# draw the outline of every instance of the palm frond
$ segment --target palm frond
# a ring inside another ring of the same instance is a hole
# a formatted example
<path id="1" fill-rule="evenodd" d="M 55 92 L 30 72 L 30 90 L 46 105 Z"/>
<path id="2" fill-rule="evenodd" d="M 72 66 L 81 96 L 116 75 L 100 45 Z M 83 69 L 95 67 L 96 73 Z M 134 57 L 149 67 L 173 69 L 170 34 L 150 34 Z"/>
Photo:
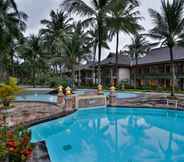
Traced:
<path id="1" fill-rule="evenodd" d="M 96 14 L 95 10 L 88 5 L 84 1 L 80 0 L 64 0 L 64 1 L 61 5 L 61 7 L 62 9 L 67 11 L 69 13 L 73 13 L 78 14 L 82 16 L 90 16 Z"/>

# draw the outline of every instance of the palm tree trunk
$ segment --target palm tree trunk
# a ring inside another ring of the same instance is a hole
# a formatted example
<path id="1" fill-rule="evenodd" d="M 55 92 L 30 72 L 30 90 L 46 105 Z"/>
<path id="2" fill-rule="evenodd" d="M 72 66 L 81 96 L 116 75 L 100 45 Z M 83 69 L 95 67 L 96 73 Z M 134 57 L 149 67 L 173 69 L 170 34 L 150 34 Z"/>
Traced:
<path id="1" fill-rule="evenodd" d="M 13 76 L 14 76 L 15 73 L 14 68 L 14 59 L 13 61 L 14 53 L 14 52 L 11 48 L 10 55 L 10 63 L 11 67 L 10 71 L 11 71 L 10 75 Z"/>
<path id="2" fill-rule="evenodd" d="M 116 34 L 117 38 L 116 36 L 116 55 L 115 68 L 116 81 L 115 82 L 115 83 L 117 87 L 119 79 L 118 70 L 118 59 L 119 45 L 119 31 L 117 31 Z"/>
<path id="3" fill-rule="evenodd" d="M 94 75 L 93 76 L 94 73 L 95 74 L 95 76 L 95 78 L 92 79 L 95 80 L 95 82 L 92 83 L 96 84 L 96 74 L 95 73 L 96 73 L 95 70 L 95 65 L 96 59 L 96 55 L 97 43 L 95 43 L 93 51 L 94 52 L 93 55 L 93 71 L 92 72 L 93 74 L 92 73 L 93 77 Z"/>
<path id="4" fill-rule="evenodd" d="M 134 69 L 135 69 L 134 72 L 134 87 L 136 90 L 137 86 L 137 68 L 138 62 L 138 58 L 137 53 L 135 58 L 136 60 L 136 65 Z"/>
<path id="5" fill-rule="evenodd" d="M 33 82 L 33 88 L 37 87 L 36 86 L 36 82 L 35 81 L 36 77 L 35 74 L 36 76 L 35 72 L 36 74 L 35 70 L 35 66 L 33 66 L 32 76 L 33 74 L 32 78 L 33 78 L 32 84 Z"/>
<path id="6" fill-rule="evenodd" d="M 172 75 L 172 79 L 171 92 L 171 96 L 175 96 L 175 78 L 176 80 L 175 71 L 174 59 L 173 54 L 173 47 L 169 47 L 170 53 L 170 59 L 171 65 Z"/>
<path id="7" fill-rule="evenodd" d="M 75 86 L 75 68 L 73 63 L 72 68 L 72 87 L 74 90 Z"/>
<path id="8" fill-rule="evenodd" d="M 81 75 L 80 64 L 78 64 L 78 89 L 81 85 Z"/>
<path id="9" fill-rule="evenodd" d="M 100 21 L 98 21 L 98 32 L 99 40 L 98 45 L 99 43 L 98 48 L 98 84 L 101 84 L 101 65 L 100 67 L 101 59 L 101 50 L 102 44 L 101 46 L 102 38 L 101 34 L 102 32 L 102 26 L 101 28 L 102 25 Z"/>
<path id="10" fill-rule="evenodd" d="M 36 81 L 35 83 L 36 75 L 36 64 L 35 63 L 36 59 L 34 55 L 33 58 L 33 62 L 32 73 L 32 77 L 33 81 L 32 79 L 33 87 L 34 89 L 36 86 Z"/>

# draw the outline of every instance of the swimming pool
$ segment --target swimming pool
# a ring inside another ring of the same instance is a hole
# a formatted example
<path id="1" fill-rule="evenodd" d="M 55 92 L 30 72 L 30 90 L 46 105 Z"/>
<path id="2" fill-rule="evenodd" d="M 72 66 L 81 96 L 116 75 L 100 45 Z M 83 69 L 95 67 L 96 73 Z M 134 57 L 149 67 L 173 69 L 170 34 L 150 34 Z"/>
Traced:
<path id="1" fill-rule="evenodd" d="M 55 95 L 51 95 L 47 93 L 50 91 L 29 91 L 17 96 L 16 99 L 16 101 L 34 101 L 51 102 L 56 103 L 57 101 L 57 96 Z M 129 98 L 133 98 L 138 96 L 137 94 L 131 93 L 118 92 L 117 95 L 118 98 L 123 98 L 121 99 Z M 73 92 L 75 93 L 73 94 L 78 95 L 82 95 L 86 92 L 90 90 L 77 90 Z M 105 96 L 108 96 L 110 92 L 106 91 L 104 93 Z"/>
<path id="2" fill-rule="evenodd" d="M 128 162 L 183 162 L 184 160 L 184 117 L 184 113 L 170 110 L 147 109 L 141 108 L 137 109 L 123 108 L 118 108 L 114 107 L 112 108 L 104 108 L 81 110 L 69 116 L 31 127 L 32 135 L 32 142 L 45 141 L 47 146 L 51 162 Z"/>

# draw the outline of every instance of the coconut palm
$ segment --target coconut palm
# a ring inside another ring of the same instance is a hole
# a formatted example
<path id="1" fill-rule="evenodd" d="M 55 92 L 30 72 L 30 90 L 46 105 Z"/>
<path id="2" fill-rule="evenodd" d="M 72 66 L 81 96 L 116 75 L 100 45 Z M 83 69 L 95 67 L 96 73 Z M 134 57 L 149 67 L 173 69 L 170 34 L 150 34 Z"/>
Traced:
<path id="1" fill-rule="evenodd" d="M 118 62 L 119 44 L 119 36 L 120 32 L 128 33 L 135 33 L 136 31 L 141 29 L 141 27 L 138 23 L 139 18 L 140 19 L 139 15 L 139 11 L 137 9 L 139 6 L 139 4 L 137 0 L 112 0 L 110 11 L 110 16 L 107 17 L 107 23 L 109 27 L 110 25 L 110 33 L 111 37 L 112 37 L 116 36 L 116 59 L 115 68 L 116 84 L 118 81 Z"/>
<path id="2" fill-rule="evenodd" d="M 52 10 L 50 13 L 50 20 L 44 19 L 45 20 L 41 20 L 41 25 L 42 23 L 45 27 L 40 30 L 40 34 L 43 35 L 49 44 L 49 45 L 54 46 L 56 45 L 58 40 L 64 39 L 64 37 L 68 35 L 71 31 L 72 27 L 71 23 L 73 19 L 68 17 L 64 12 L 60 11 L 56 11 Z"/>
<path id="3" fill-rule="evenodd" d="M 75 13 L 78 15 L 86 17 L 86 20 L 87 24 L 96 25 L 97 25 L 98 30 L 98 81 L 100 84 L 101 80 L 101 70 L 100 66 L 101 58 L 101 51 L 102 49 L 103 33 L 107 32 L 104 29 L 106 25 L 105 24 L 105 19 L 107 15 L 106 15 L 110 6 L 110 0 L 90 0 L 90 3 L 85 2 L 87 1 L 81 0 L 64 0 L 64 1 L 61 6 L 70 13 Z"/>
<path id="4" fill-rule="evenodd" d="M 67 68 L 68 66 L 68 69 L 71 69 L 72 73 L 73 89 L 74 87 L 75 77 L 75 73 L 77 65 L 78 65 L 79 70 L 79 80 L 78 78 L 79 84 L 78 84 L 80 87 L 80 64 L 82 59 L 85 59 L 89 57 L 90 50 L 89 49 L 91 48 L 90 44 L 90 40 L 91 40 L 88 35 L 88 32 L 84 32 L 83 28 L 82 27 L 81 22 L 77 22 L 79 23 L 73 25 L 74 27 L 74 29 L 71 36 L 67 38 L 64 39 L 63 46 L 61 46 L 63 56 L 62 56 L 65 61 L 64 63 Z"/>
<path id="5" fill-rule="evenodd" d="M 45 25 L 44 26 L 40 31 L 40 36 L 41 34 L 44 43 L 44 47 L 50 54 L 49 64 L 53 67 L 55 73 L 58 74 L 58 66 L 60 69 L 60 76 L 62 73 L 62 65 L 64 61 L 63 60 L 61 57 L 62 57 L 61 48 L 63 40 L 71 34 L 73 25 L 72 24 L 73 19 L 67 16 L 68 15 L 61 11 L 56 11 L 52 10 L 50 13 L 50 18 L 48 21 L 47 19 L 41 20 L 41 24 Z"/>
<path id="6" fill-rule="evenodd" d="M 95 74 L 95 70 L 96 58 L 96 54 L 98 46 L 98 28 L 96 27 L 93 29 L 89 30 L 89 35 L 91 39 L 91 45 L 93 48 L 93 74 Z M 102 43 L 102 47 L 106 49 L 110 49 L 107 42 L 106 43 L 107 37 L 106 33 L 104 33 L 103 36 L 104 37 Z M 96 80 L 95 78 L 95 82 L 96 84 Z"/>
<path id="7" fill-rule="evenodd" d="M 175 78 L 176 80 L 175 71 L 174 58 L 173 47 L 175 46 L 179 46 L 184 45 L 184 14 L 183 16 L 184 8 L 184 0 L 175 0 L 171 1 L 167 0 L 161 0 L 161 4 L 162 2 L 161 13 L 157 12 L 156 10 L 150 9 L 149 10 L 151 16 L 154 24 L 154 26 L 150 32 L 150 36 L 155 39 L 159 40 L 163 47 L 164 46 L 168 46 L 170 55 L 170 62 L 172 70 L 172 77 L 171 75 L 172 81 L 171 92 L 171 96 L 175 96 Z"/>
<path id="8" fill-rule="evenodd" d="M 18 53 L 19 51 L 20 56 L 24 61 L 30 68 L 31 72 L 33 88 L 34 87 L 36 86 L 36 72 L 39 66 L 44 63 L 44 55 L 47 53 L 43 51 L 43 48 L 41 39 L 39 35 L 38 36 L 34 35 L 30 35 L 25 41 L 23 45 L 18 48 Z"/>
<path id="9" fill-rule="evenodd" d="M 10 0 L 10 2 L 13 8 L 16 12 L 18 15 L 19 13 L 15 0 L 14 2 L 14 0 Z"/>
<path id="10" fill-rule="evenodd" d="M 135 34 L 131 39 L 131 44 L 126 46 L 128 49 L 128 50 L 124 52 L 127 53 L 131 60 L 131 61 L 135 60 L 135 64 L 134 69 L 135 69 L 134 74 L 134 88 L 138 87 L 137 86 L 136 82 L 137 78 L 137 68 L 136 68 L 138 64 L 138 59 L 142 56 L 146 55 L 149 51 L 149 50 L 153 45 L 150 44 L 145 38 L 142 34 Z"/>
<path id="11" fill-rule="evenodd" d="M 21 33 L 25 30 L 26 26 L 25 21 L 27 19 L 27 15 L 21 11 L 17 12 L 16 4 L 9 0 L 4 0 L 0 1 L 0 28 L 1 32 L 0 39 L 0 55 L 5 59 L 10 60 L 9 67 L 11 67 L 10 73 L 10 75 L 13 75 L 14 73 L 14 64 L 13 60 L 15 51 L 15 48 L 17 41 L 22 39 L 23 37 L 23 33 Z"/>

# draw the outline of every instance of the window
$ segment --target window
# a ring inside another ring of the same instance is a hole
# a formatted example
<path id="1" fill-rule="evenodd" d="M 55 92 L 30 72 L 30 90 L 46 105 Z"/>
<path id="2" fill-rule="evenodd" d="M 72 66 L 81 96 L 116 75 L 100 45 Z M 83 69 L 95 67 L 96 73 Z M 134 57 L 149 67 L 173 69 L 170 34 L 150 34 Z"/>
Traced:
<path id="1" fill-rule="evenodd" d="M 166 66 L 166 73 L 170 73 L 171 71 L 170 65 L 168 63 Z"/>

